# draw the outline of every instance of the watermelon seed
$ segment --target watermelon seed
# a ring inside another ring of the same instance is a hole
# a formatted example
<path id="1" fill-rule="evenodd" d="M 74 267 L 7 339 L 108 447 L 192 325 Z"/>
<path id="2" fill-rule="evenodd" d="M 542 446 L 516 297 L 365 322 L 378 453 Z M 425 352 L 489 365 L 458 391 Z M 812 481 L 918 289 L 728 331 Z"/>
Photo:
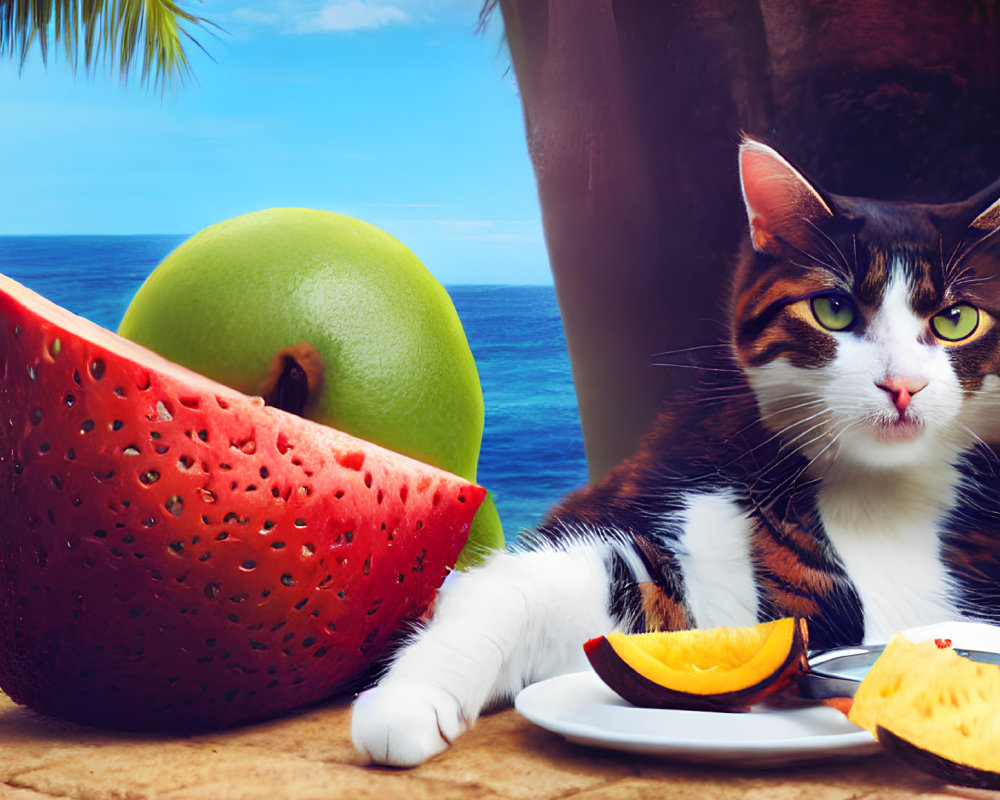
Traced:
<path id="1" fill-rule="evenodd" d="M 216 537 L 216 541 L 224 541 L 228 539 L 230 535 L 225 531 L 221 531 Z"/>
<path id="2" fill-rule="evenodd" d="M 197 559 L 201 562 L 205 562 L 209 560 L 211 557 L 211 553 L 206 552 L 201 556 Z"/>
<path id="3" fill-rule="evenodd" d="M 340 499 L 344 497 L 345 492 L 342 490 L 338 490 L 334 495 L 336 499 Z"/>
<path id="4" fill-rule="evenodd" d="M 384 491 L 380 488 L 377 492 L 376 497 L 376 501 L 378 505 L 382 504 L 384 497 Z"/>
<path id="5" fill-rule="evenodd" d="M 42 418 L 42 413 L 41 409 L 36 409 L 31 413 L 30 418 L 32 423 L 37 424 L 41 422 Z"/>
<path id="6" fill-rule="evenodd" d="M 133 456 L 141 454 L 138 448 L 134 445 L 129 445 L 123 450 L 123 454 L 126 455 Z"/>
<path id="7" fill-rule="evenodd" d="M 148 470 L 145 472 L 140 474 L 139 478 L 141 483 L 145 485 L 150 485 L 156 482 L 160 479 L 160 473 L 154 470 Z"/>
<path id="8" fill-rule="evenodd" d="M 178 553 L 182 552 L 184 546 L 183 542 L 179 541 L 174 542 L 170 543 L 169 547 L 173 552 Z M 98 531 L 97 534 L 103 534 L 103 531 Z"/>
<path id="9" fill-rule="evenodd" d="M 122 541 L 124 543 L 131 543 L 135 541 L 135 536 L 130 533 L 123 536 Z"/>
<path id="10" fill-rule="evenodd" d="M 148 517 L 140 520 L 140 524 L 144 527 L 153 527 L 157 521 L 155 517 Z"/>
<path id="11" fill-rule="evenodd" d="M 308 598 L 304 598 L 294 605 L 295 610 L 300 611 L 306 606 L 308 602 Z"/>
<path id="12" fill-rule="evenodd" d="M 252 492 L 257 490 L 257 486 L 253 484 L 249 484 L 245 489 L 245 492 Z"/>
<path id="13" fill-rule="evenodd" d="M 294 522 L 294 526 L 297 528 L 304 528 L 307 524 L 305 518 L 297 518 Z"/>
<path id="14" fill-rule="evenodd" d="M 21 330 L 21 326 L 20 324 L 16 324 L 13 332 L 14 338 L 18 338 L 20 334 Z"/>
<path id="15" fill-rule="evenodd" d="M 249 643 L 252 649 L 259 651 L 262 651 L 268 649 L 266 644 L 250 639 Z"/>
<path id="16" fill-rule="evenodd" d="M 221 589 L 221 585 L 218 583 L 210 583 L 205 585 L 203 592 L 205 597 L 209 599 L 215 599 L 219 596 Z"/>
<path id="17" fill-rule="evenodd" d="M 314 637 L 308 637 L 302 641 L 302 646 L 305 648 L 311 647 L 316 641 Z"/>
<path id="18" fill-rule="evenodd" d="M 302 546 L 302 557 L 312 557 L 315 553 L 315 546 L 311 543 L 307 543 Z"/>
<path id="19" fill-rule="evenodd" d="M 276 541 L 271 544 L 272 549 L 283 549 L 286 545 L 284 541 Z"/>
<path id="20" fill-rule="evenodd" d="M 85 434 L 90 432 L 94 429 L 95 425 L 94 421 L 92 419 L 88 419 L 81 423 L 80 432 Z"/>
<path id="21" fill-rule="evenodd" d="M 317 585 L 317 588 L 322 589 L 326 589 L 328 585 L 332 580 L 332 575 L 327 574 L 325 578 Z"/>
<path id="22" fill-rule="evenodd" d="M 14 465 L 14 469 L 15 473 L 19 475 L 23 473 L 24 469 L 24 464 L 20 461 L 16 461 Z"/>
<path id="23" fill-rule="evenodd" d="M 78 507 L 82 506 L 82 500 L 83 499 L 78 496 L 77 496 L 73 498 L 72 503 L 74 507 Z"/>
<path id="24" fill-rule="evenodd" d="M 78 371 L 74 369 L 73 378 L 74 382 L 79 385 L 80 383 L 81 385 L 81 379 Z"/>
<path id="25" fill-rule="evenodd" d="M 248 521 L 249 517 L 241 517 L 235 512 L 228 512 L 223 519 L 223 523 L 227 524 L 231 524 L 235 523 L 241 525 L 245 525 Z"/>
<path id="26" fill-rule="evenodd" d="M 126 395 L 124 388 L 120 386 L 116 386 L 114 390 L 114 394 L 119 397 L 124 398 Z"/>
<path id="27" fill-rule="evenodd" d="M 97 538 L 106 538 L 107 534 L 105 530 L 99 529 L 94 531 L 93 535 Z"/>
<path id="28" fill-rule="evenodd" d="M 167 422 L 173 420 L 173 415 L 171 410 L 162 400 L 157 402 L 156 407 L 157 415 L 154 420 L 157 422 Z"/>
<path id="29" fill-rule="evenodd" d="M 253 571 L 256 567 L 256 561 L 248 559 L 241 563 L 240 568 L 245 571 Z"/>
<path id="30" fill-rule="evenodd" d="M 71 394 L 67 394 L 64 399 L 64 403 L 68 406 L 72 406 L 75 401 L 75 397 Z"/>
<path id="31" fill-rule="evenodd" d="M 415 529 L 418 530 L 422 529 L 424 523 L 420 520 L 418 520 L 415 525 Z"/>
<path id="32" fill-rule="evenodd" d="M 228 613 L 227 618 L 233 623 L 239 623 L 239 616 L 234 613 Z M 225 655 L 224 658 L 228 658 L 228 655 Z"/>
<path id="33" fill-rule="evenodd" d="M 39 450 L 38 450 L 40 454 L 46 454 L 51 448 L 50 444 L 46 442 L 40 443 Z"/>
<path id="34" fill-rule="evenodd" d="M 61 342 L 59 338 L 55 338 L 50 345 L 49 351 L 53 358 L 57 357 L 61 351 Z"/>
<path id="35" fill-rule="evenodd" d="M 112 423 L 110 427 L 111 431 L 117 431 L 124 427 L 124 422 L 116 419 Z"/>
<path id="36" fill-rule="evenodd" d="M 371 564 L 371 554 L 369 554 L 366 559 L 363 565 L 363 574 L 366 576 L 370 574 Z"/>
<path id="37" fill-rule="evenodd" d="M 370 489 L 372 486 L 373 481 L 373 477 L 370 472 L 366 472 L 364 478 L 364 483 L 366 487 Z"/>
<path id="38" fill-rule="evenodd" d="M 36 380 L 36 372 L 33 366 L 29 365 L 27 367 L 27 372 L 30 380 Z"/>
<path id="39" fill-rule="evenodd" d="M 280 581 L 282 585 L 288 587 L 294 587 L 297 583 L 294 579 L 291 574 L 285 573 L 281 575 Z"/>
<path id="40" fill-rule="evenodd" d="M 231 465 L 230 465 L 226 463 L 220 463 L 218 467 L 222 470 L 227 470 L 227 471 L 232 469 Z"/>
<path id="41" fill-rule="evenodd" d="M 66 459 L 72 461 L 76 459 L 76 456 L 74 448 L 69 448 L 67 452 Z"/>
<path id="42" fill-rule="evenodd" d="M 404 583 L 405 579 L 405 574 L 401 572 L 397 574 L 397 579 L 398 583 Z"/>
<path id="43" fill-rule="evenodd" d="M 103 378 L 105 371 L 105 365 L 103 361 L 99 359 L 95 359 L 90 365 L 90 372 L 95 380 L 100 380 Z"/>
<path id="44" fill-rule="evenodd" d="M 260 532 L 263 534 L 269 531 L 274 527 L 275 523 L 270 520 L 265 520 L 262 528 Z"/>
<path id="45" fill-rule="evenodd" d="M 216 501 L 216 497 L 214 493 L 209 490 L 201 488 L 197 488 L 195 491 L 199 496 L 205 503 L 213 503 Z"/>
<path id="46" fill-rule="evenodd" d="M 199 439 L 203 442 L 207 442 L 209 438 L 208 430 L 204 429 L 200 429 L 197 434 Z"/>
<path id="47" fill-rule="evenodd" d="M 269 473 L 267 467 L 261 467 L 259 472 L 260 476 L 262 479 L 266 479 L 268 477 Z"/>

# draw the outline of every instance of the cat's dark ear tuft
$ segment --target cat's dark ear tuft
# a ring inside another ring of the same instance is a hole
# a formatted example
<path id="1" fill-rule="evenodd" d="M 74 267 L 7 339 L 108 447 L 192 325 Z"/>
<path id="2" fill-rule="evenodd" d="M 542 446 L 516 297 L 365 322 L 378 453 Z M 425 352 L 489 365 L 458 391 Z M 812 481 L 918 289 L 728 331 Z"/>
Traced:
<path id="1" fill-rule="evenodd" d="M 807 249 L 810 242 L 815 240 L 815 225 L 834 216 L 830 207 L 820 194 L 794 167 L 772 148 L 758 141 L 746 137 L 740 146 L 739 162 L 742 190 L 748 216 L 753 246 L 760 253 L 778 254 L 789 249 Z"/>

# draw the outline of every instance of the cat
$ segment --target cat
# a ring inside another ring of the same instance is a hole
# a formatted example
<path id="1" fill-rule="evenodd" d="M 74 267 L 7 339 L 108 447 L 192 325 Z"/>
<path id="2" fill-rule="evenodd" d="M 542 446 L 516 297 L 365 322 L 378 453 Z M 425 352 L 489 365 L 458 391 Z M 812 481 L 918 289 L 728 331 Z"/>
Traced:
<path id="1" fill-rule="evenodd" d="M 964 202 L 932 206 L 867 200 L 824 193 L 767 143 L 747 138 L 739 145 L 739 172 L 749 223 L 749 244 L 735 271 L 730 309 L 732 341 L 703 366 L 704 381 L 690 397 L 667 405 L 634 454 L 602 481 L 568 496 L 513 551 L 495 554 L 481 568 L 447 577 L 429 623 L 398 652 L 380 683 L 355 699 L 351 736 L 358 751 L 376 763 L 413 766 L 442 751 L 489 706 L 506 703 L 527 683 L 587 667 L 582 642 L 615 629 L 630 632 L 748 624 L 794 614 L 808 618 L 810 645 L 817 648 L 884 640 L 899 629 L 953 619 L 1000 621 L 1000 467 L 991 446 L 1000 432 L 1000 261 L 993 247 L 1000 224 L 1000 181 Z"/>

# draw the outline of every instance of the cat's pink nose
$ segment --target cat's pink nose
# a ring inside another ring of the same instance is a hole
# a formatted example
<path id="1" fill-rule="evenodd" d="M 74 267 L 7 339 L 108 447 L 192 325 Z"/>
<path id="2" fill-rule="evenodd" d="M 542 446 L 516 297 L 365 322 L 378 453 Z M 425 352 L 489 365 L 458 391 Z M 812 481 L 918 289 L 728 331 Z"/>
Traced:
<path id="1" fill-rule="evenodd" d="M 891 376 L 875 384 L 881 389 L 887 393 L 901 416 L 904 414 L 911 401 L 912 396 L 928 385 L 928 380 L 918 376 Z"/>

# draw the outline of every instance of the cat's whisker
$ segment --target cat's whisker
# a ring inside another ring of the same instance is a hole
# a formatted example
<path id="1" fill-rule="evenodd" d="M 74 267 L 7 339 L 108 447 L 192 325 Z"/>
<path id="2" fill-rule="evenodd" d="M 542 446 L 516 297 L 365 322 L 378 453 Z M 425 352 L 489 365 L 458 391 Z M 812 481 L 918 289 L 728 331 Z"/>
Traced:
<path id="1" fill-rule="evenodd" d="M 839 431 L 832 436 L 825 446 L 812 457 L 807 459 L 806 463 L 789 478 L 780 485 L 780 492 L 787 492 L 798 483 L 799 479 L 833 447 L 847 430 L 861 423 L 857 421 L 845 423 Z M 824 437 L 818 436 L 805 445 L 808 446 L 822 439 Z M 818 478 L 807 483 L 813 483 L 818 482 Z"/>
<path id="2" fill-rule="evenodd" d="M 820 236 L 820 241 L 828 255 L 839 257 L 838 270 L 843 277 L 849 277 L 851 272 L 851 268 L 843 252 L 837 243 L 812 220 L 806 219 L 804 220 L 811 229 Z"/>
<path id="3" fill-rule="evenodd" d="M 758 443 L 747 452 L 751 454 L 765 447 L 786 434 L 797 425 L 806 424 L 814 419 L 824 411 L 821 411 L 797 421 L 790 423 L 783 428 L 772 433 L 769 437 Z M 759 420 L 754 420 L 736 431 L 726 438 L 726 443 L 732 443 L 741 436 L 757 427 Z M 818 400 L 810 400 L 792 408 L 805 408 L 813 405 L 822 406 L 822 402 Z M 759 421 L 765 421 L 770 418 L 764 414 Z M 726 465 L 732 465 L 735 460 Z M 803 396 L 807 396 L 804 392 Z"/>
<path id="4" fill-rule="evenodd" d="M 800 444 L 780 458 L 768 465 L 766 469 L 759 475 L 754 483 L 749 487 L 752 494 L 758 483 L 771 473 L 791 459 L 803 455 L 803 451 L 814 444 L 821 441 L 830 434 L 826 429 L 826 423 L 824 422 L 813 426 L 800 434 L 795 438 L 798 440 L 814 431 L 822 428 L 822 432 L 810 439 Z M 801 471 L 795 475 L 801 474 Z"/>
<path id="5" fill-rule="evenodd" d="M 735 368 L 708 366 L 704 364 L 687 364 L 664 362 L 653 361 L 650 366 L 683 369 L 690 369 L 705 372 L 713 372 L 742 374 L 742 370 Z"/>
<path id="6" fill-rule="evenodd" d="M 778 417 L 791 411 L 814 406 L 820 407 L 822 411 L 791 423 L 773 433 L 753 449 L 758 449 L 784 436 L 794 426 L 807 423 L 823 412 L 823 402 L 815 399 L 791 407 L 783 408 L 779 411 L 761 415 L 760 421 L 765 422 Z M 756 420 L 738 430 L 726 440 L 731 441 L 750 430 L 758 424 Z"/>
<path id="7" fill-rule="evenodd" d="M 663 351 L 652 354 L 652 358 L 675 355 L 708 350 L 715 350 L 730 351 L 730 345 L 720 342 L 713 344 L 706 344 Z"/>

